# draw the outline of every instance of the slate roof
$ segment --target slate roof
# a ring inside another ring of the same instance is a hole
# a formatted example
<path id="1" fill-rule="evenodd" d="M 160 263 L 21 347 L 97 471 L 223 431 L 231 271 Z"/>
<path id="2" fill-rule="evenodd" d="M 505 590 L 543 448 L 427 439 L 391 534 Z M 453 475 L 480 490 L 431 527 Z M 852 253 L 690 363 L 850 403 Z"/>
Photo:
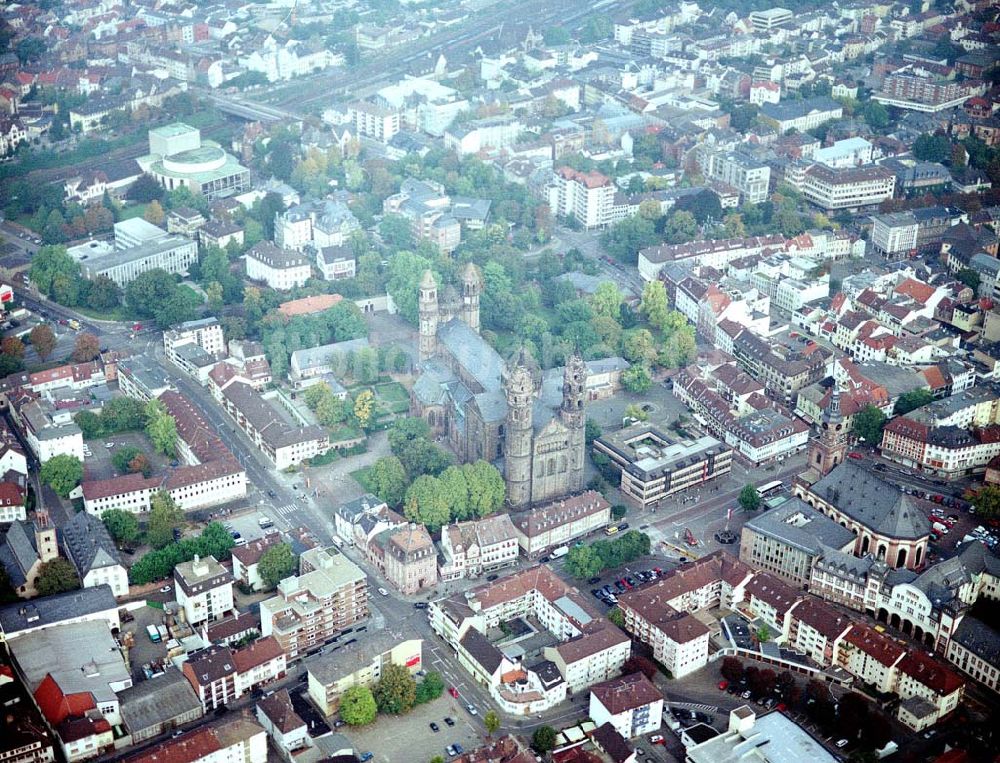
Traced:
<path id="1" fill-rule="evenodd" d="M 777 507 L 757 516 L 748 521 L 745 526 L 753 531 L 804 551 L 815 556 L 822 552 L 824 546 L 838 550 L 853 542 L 855 537 L 852 532 L 797 498 L 793 498 Z"/>
<path id="2" fill-rule="evenodd" d="M 201 703 L 185 676 L 178 670 L 167 670 L 164 675 L 153 680 L 139 682 L 119 693 L 118 697 L 121 704 L 121 714 L 126 725 L 133 734 L 137 732 L 194 712 L 200 717 L 203 713 Z"/>
<path id="3" fill-rule="evenodd" d="M 31 522 L 23 521 L 16 521 L 11 524 L 0 548 L 0 563 L 6 571 L 11 584 L 15 589 L 27 583 L 27 575 L 39 559 L 35 542 L 34 528 Z"/>
<path id="4" fill-rule="evenodd" d="M 74 515 L 61 531 L 63 546 L 82 579 L 89 571 L 123 564 L 109 533 L 101 519 L 85 512 L 81 512 Z"/>
<path id="5" fill-rule="evenodd" d="M 0 627 L 8 637 L 20 631 L 53 625 L 67 620 L 118 608 L 117 603 L 109 585 L 101 585 L 35 599 L 30 602 L 20 602 L 0 607 Z"/>
<path id="6" fill-rule="evenodd" d="M 499 354 L 478 334 L 460 319 L 451 319 L 438 330 L 438 340 L 465 370 L 484 390 L 495 390 L 500 388 L 503 362 Z"/>
<path id="7" fill-rule="evenodd" d="M 811 487 L 811 493 L 836 507 L 839 511 L 879 534 L 898 539 L 920 539 L 930 534 L 930 523 L 926 517 L 897 486 L 852 461 L 844 461 Z"/>
<path id="8" fill-rule="evenodd" d="M 489 641 L 487 637 L 474 628 L 469 628 L 460 641 L 461 645 L 466 651 L 484 670 L 488 674 L 493 674 L 500 666 L 504 656 L 499 649 Z"/>

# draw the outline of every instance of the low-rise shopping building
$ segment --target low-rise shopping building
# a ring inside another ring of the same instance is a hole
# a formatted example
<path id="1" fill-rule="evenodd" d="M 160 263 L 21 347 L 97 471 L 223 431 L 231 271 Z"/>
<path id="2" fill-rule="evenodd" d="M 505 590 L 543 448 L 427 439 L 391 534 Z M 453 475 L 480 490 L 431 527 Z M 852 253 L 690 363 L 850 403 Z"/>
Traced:
<path id="1" fill-rule="evenodd" d="M 381 677 L 383 671 L 389 664 L 406 668 L 412 675 L 424 669 L 422 658 L 422 639 L 408 637 L 404 634 L 383 630 L 364 634 L 364 636 L 332 644 L 325 649 L 322 657 L 310 661 L 307 672 L 309 696 L 324 715 L 329 716 L 337 712 L 341 698 L 348 689 L 354 686 L 374 687 Z"/>
<path id="2" fill-rule="evenodd" d="M 519 550 L 517 532 L 508 514 L 502 513 L 489 517 L 457 523 L 442 528 L 440 545 L 439 572 L 441 580 L 445 581 L 467 577 L 476 577 L 513 564 L 517 561 Z"/>

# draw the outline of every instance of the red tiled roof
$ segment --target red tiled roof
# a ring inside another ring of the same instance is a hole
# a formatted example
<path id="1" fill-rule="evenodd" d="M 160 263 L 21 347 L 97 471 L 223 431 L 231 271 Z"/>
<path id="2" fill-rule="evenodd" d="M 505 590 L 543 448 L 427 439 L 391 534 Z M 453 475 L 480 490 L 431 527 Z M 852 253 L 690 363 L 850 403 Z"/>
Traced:
<path id="1" fill-rule="evenodd" d="M 140 473 L 136 473 L 103 480 L 84 481 L 82 485 L 83 495 L 86 500 L 96 500 L 138 491 L 157 489 L 161 484 L 161 479 L 153 477 L 147 478 Z"/>
<path id="2" fill-rule="evenodd" d="M 651 681 L 640 671 L 629 675 L 620 677 L 592 685 L 590 691 L 612 715 L 616 715 L 663 700 L 663 695 Z"/>
<path id="3" fill-rule="evenodd" d="M 908 296 L 921 304 L 926 304 L 935 292 L 934 287 L 911 278 L 907 278 L 894 289 L 895 293 Z"/>
<path id="4" fill-rule="evenodd" d="M 24 501 L 24 495 L 20 486 L 12 482 L 0 482 L 0 505 L 5 507 L 23 505 Z"/>
<path id="5" fill-rule="evenodd" d="M 844 642 L 856 647 L 886 667 L 891 667 L 897 663 L 907 650 L 895 641 L 884 636 L 867 625 L 855 624 L 844 638 Z"/>
<path id="6" fill-rule="evenodd" d="M 233 652 L 234 665 L 239 673 L 245 673 L 256 667 L 275 660 L 282 655 L 283 651 L 278 641 L 272 635 L 258 640 L 244 647 Z"/>
<path id="7" fill-rule="evenodd" d="M 963 678 L 937 660 L 918 650 L 909 650 L 897 666 L 900 672 L 912 678 L 941 696 L 947 696 L 960 689 L 966 682 Z"/>

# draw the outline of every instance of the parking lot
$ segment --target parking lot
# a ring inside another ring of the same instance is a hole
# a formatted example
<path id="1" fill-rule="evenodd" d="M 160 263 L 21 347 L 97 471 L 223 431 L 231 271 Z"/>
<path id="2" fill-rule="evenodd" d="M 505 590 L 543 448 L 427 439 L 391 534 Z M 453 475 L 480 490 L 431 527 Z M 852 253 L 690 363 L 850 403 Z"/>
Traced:
<path id="1" fill-rule="evenodd" d="M 122 624 L 122 632 L 134 632 L 134 645 L 129 651 L 130 668 L 134 681 L 138 682 L 145 679 L 142 670 L 143 665 L 154 660 L 163 659 L 166 655 L 166 642 L 152 643 L 147 634 L 146 625 L 160 625 L 164 623 L 164 611 L 157 608 L 145 606 L 131 612 L 135 619 L 131 622 Z"/>
<path id="2" fill-rule="evenodd" d="M 678 566 L 678 562 L 657 554 L 650 554 L 627 564 L 602 572 L 600 576 L 584 581 L 576 579 L 569 575 L 562 560 L 554 560 L 550 565 L 559 575 L 572 584 L 591 594 L 595 604 L 604 609 L 610 609 L 615 605 L 618 595 L 628 590 L 648 584 L 658 578 L 655 569 L 659 568 L 662 574 L 674 569 Z M 646 580 L 639 577 L 639 573 L 647 574 Z M 598 597 L 597 592 L 604 590 L 604 594 Z M 611 596 L 605 594 L 610 589 Z"/>
<path id="3" fill-rule="evenodd" d="M 85 444 L 85 459 L 86 479 L 91 480 L 109 479 L 121 475 L 112 462 L 114 453 L 127 446 L 133 446 L 139 449 L 150 459 L 154 475 L 165 474 L 170 467 L 170 459 L 156 452 L 142 432 L 126 432 L 110 435 L 106 438 L 87 440 Z M 110 448 L 105 446 L 111 444 Z"/>
<path id="4" fill-rule="evenodd" d="M 379 715 L 376 722 L 366 727 L 356 728 L 342 727 L 338 731 L 345 733 L 359 753 L 378 750 L 372 760 L 378 763 L 397 763 L 401 761 L 411 761 L 421 763 L 439 755 L 449 758 L 446 748 L 458 742 L 467 751 L 482 744 L 484 740 L 480 732 L 470 723 L 468 713 L 456 699 L 445 693 L 440 698 L 424 705 L 416 706 L 408 715 L 396 717 Z M 446 716 L 453 720 L 454 726 L 449 727 L 445 721 Z M 433 721 L 440 730 L 435 732 L 429 727 Z"/>

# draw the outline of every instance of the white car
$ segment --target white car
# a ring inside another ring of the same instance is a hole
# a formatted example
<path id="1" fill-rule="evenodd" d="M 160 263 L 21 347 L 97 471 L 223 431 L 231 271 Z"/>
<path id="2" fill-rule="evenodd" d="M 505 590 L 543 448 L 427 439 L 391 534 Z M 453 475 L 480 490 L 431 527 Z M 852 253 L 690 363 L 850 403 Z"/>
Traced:
<path id="1" fill-rule="evenodd" d="M 835 745 L 839 750 L 847 746 L 849 742 L 849 740 L 845 738 L 842 738 L 835 743 Z"/>
<path id="2" fill-rule="evenodd" d="M 468 704 L 467 706 L 467 710 L 472 716 L 478 715 L 478 712 L 476 708 L 472 704 Z"/>
<path id="3" fill-rule="evenodd" d="M 384 596 L 388 596 L 388 592 L 384 587 L 380 587 L 377 589 L 380 595 Z"/>
<path id="4" fill-rule="evenodd" d="M 162 593 L 168 593 L 172 590 L 172 586 L 170 585 L 165 585 L 158 590 Z"/>

